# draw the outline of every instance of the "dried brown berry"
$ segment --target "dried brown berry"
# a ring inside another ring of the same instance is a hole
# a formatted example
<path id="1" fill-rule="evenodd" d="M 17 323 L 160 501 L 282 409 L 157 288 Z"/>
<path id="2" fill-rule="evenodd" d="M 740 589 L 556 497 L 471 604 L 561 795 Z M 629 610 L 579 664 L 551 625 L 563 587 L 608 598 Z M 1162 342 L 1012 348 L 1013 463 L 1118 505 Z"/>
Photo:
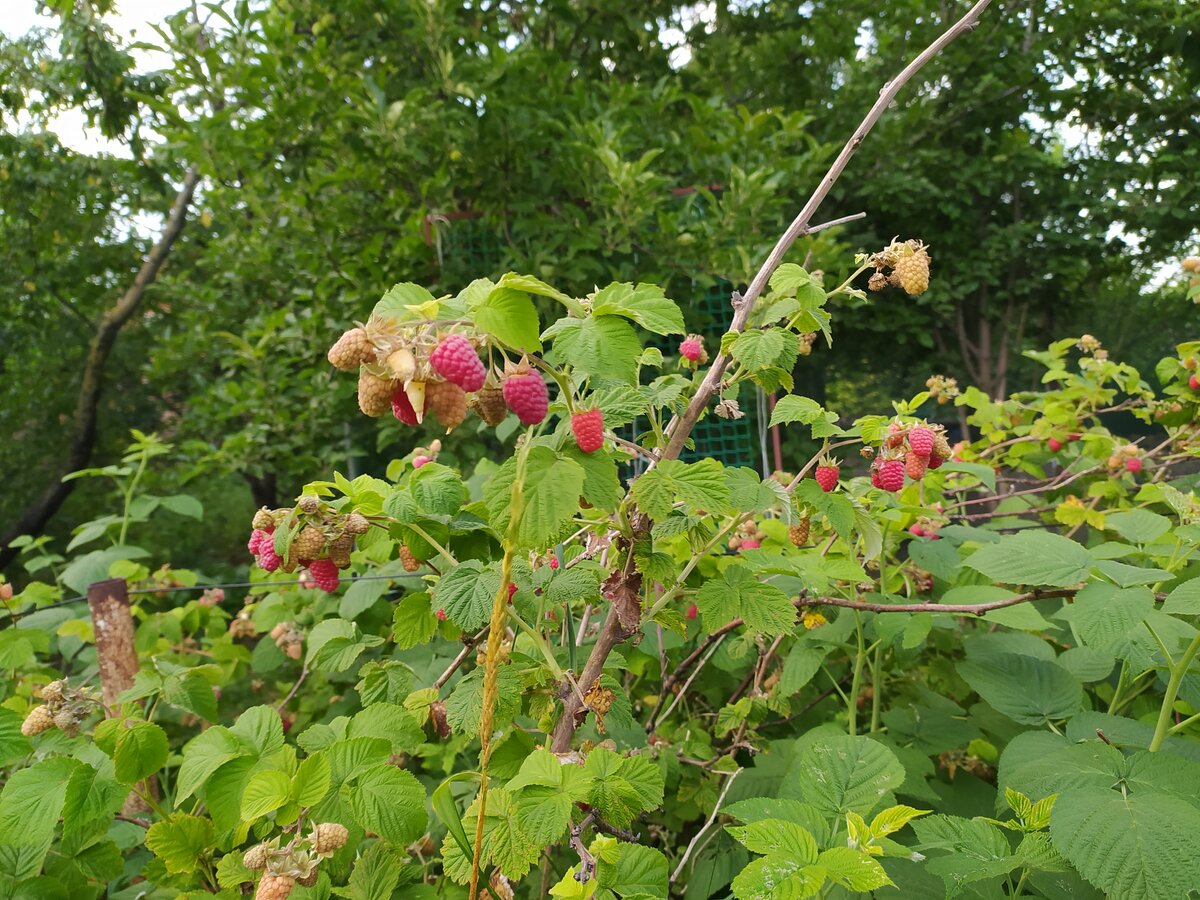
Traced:
<path id="1" fill-rule="evenodd" d="M 320 529 L 309 524 L 303 528 L 292 542 L 289 553 L 289 558 L 300 560 L 314 560 L 324 558 L 328 554 L 326 549 L 327 539 Z"/>
<path id="2" fill-rule="evenodd" d="M 406 545 L 401 544 L 399 548 L 399 557 L 406 572 L 415 572 L 419 569 L 421 564 Z"/>
<path id="3" fill-rule="evenodd" d="M 362 364 L 375 361 L 376 351 L 364 330 L 356 327 L 345 332 L 329 350 L 327 356 L 330 363 L 336 368 L 343 371 L 350 371 Z"/>
<path id="4" fill-rule="evenodd" d="M 489 426 L 494 427 L 504 420 L 508 414 L 508 409 L 501 390 L 497 388 L 485 388 L 475 394 L 471 404 L 472 409 Z"/>
<path id="5" fill-rule="evenodd" d="M 792 544 L 798 547 L 802 547 L 808 543 L 810 535 L 811 521 L 809 517 L 805 516 L 794 525 L 789 528 L 789 538 Z"/>
<path id="6" fill-rule="evenodd" d="M 380 417 L 391 411 L 394 385 L 390 379 L 383 378 L 364 369 L 360 372 L 358 384 L 358 402 L 360 410 L 366 415 L 372 417 Z"/>
<path id="7" fill-rule="evenodd" d="M 55 726 L 54 718 L 48 707 L 44 705 L 40 705 L 30 710 L 22 724 L 21 731 L 24 736 L 29 737 L 39 735 Z"/>
<path id="8" fill-rule="evenodd" d="M 320 854 L 330 853 L 344 846 L 348 839 L 348 831 L 346 827 L 338 823 L 320 823 L 315 827 L 312 839 L 314 853 Z"/>

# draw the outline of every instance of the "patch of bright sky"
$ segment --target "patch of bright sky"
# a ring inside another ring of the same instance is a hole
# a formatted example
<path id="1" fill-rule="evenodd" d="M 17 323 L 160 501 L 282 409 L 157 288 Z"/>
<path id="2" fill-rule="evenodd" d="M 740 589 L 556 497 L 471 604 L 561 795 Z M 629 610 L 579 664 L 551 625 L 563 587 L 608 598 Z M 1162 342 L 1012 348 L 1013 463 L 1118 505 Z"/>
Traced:
<path id="1" fill-rule="evenodd" d="M 117 0 L 113 10 L 103 18 L 126 46 L 136 42 L 157 43 L 159 38 L 152 26 L 182 8 L 182 0 Z M 104 138 L 97 129 L 89 128 L 82 112 L 76 109 L 65 109 L 55 116 L 51 127 L 64 145 L 82 153 L 106 152 L 117 156 L 128 157 L 130 152 L 125 145 Z M 36 28 L 57 32 L 58 17 L 39 14 L 37 0 L 0 0 L 3 10 L 0 20 L 0 31 L 10 38 L 21 37 Z M 169 65 L 171 59 L 164 53 L 135 47 L 132 52 L 139 70 L 151 70 Z"/>

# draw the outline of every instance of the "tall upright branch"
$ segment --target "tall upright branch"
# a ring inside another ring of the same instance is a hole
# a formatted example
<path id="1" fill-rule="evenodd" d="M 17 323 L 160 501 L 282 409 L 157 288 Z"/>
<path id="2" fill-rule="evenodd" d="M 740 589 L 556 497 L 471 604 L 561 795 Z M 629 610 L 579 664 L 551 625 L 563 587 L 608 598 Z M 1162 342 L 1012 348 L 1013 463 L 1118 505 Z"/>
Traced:
<path id="1" fill-rule="evenodd" d="M 814 215 L 868 134 L 906 83 L 947 45 L 976 24 L 991 0 L 978 0 L 968 12 L 904 68 L 896 78 L 884 85 L 879 97 L 845 145 L 804 206 L 777 242 L 755 276 L 745 294 L 734 298 L 734 314 L 728 331 L 738 333 L 744 331 L 755 303 L 766 288 L 771 276 L 795 241 L 811 232 L 811 223 Z M 668 444 L 660 456 L 664 459 L 678 458 L 690 433 L 719 386 L 731 357 L 721 351 L 714 359 L 699 388 L 684 412 L 674 417 L 668 427 Z"/>
<path id="2" fill-rule="evenodd" d="M 798 238 L 813 231 L 812 218 L 867 135 L 903 87 L 918 71 L 951 42 L 974 26 L 992 0 L 978 0 L 965 15 L 951 26 L 883 87 L 878 99 L 843 148 L 802 209 L 778 241 L 758 271 L 744 295 L 734 297 L 734 315 L 729 328 L 732 332 L 744 332 L 755 303 L 764 291 L 772 274 Z M 659 459 L 677 459 L 695 425 L 719 386 L 730 359 L 725 353 L 718 353 L 685 411 L 673 418 L 668 426 L 668 442 Z M 617 603 L 612 603 L 578 682 L 585 692 L 600 674 L 610 651 L 630 634 Z M 575 692 L 564 698 L 564 707 L 551 739 L 551 748 L 555 753 L 569 750 L 576 729 L 587 712 Z M 645 527 L 650 525 L 639 512 L 634 519 Z"/>
<path id="3" fill-rule="evenodd" d="M 62 477 L 88 465 L 97 439 L 99 405 L 105 368 L 119 334 L 140 306 L 146 291 L 154 281 L 186 223 L 187 213 L 200 178 L 198 170 L 194 165 L 187 170 L 160 236 L 147 255 L 130 286 L 101 317 L 91 341 L 79 388 L 73 420 L 70 445 L 56 479 L 0 538 L 0 569 L 18 553 L 7 545 L 19 535 L 39 533 L 68 497 L 75 485 L 76 481 L 63 481 Z"/>

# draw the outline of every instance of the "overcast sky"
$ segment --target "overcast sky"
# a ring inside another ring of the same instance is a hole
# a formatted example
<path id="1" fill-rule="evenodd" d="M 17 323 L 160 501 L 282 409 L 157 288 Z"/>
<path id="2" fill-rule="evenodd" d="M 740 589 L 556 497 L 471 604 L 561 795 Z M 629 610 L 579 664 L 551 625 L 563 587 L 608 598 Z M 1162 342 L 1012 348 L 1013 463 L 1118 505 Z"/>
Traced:
<path id="1" fill-rule="evenodd" d="M 105 20 L 121 37 L 123 41 L 138 40 L 153 42 L 159 37 L 147 23 L 159 21 L 182 8 L 182 0 L 116 0 L 114 11 L 105 16 Z M 82 112 L 68 108 L 56 117 L 53 129 L 65 145 L 82 152 L 92 152 L 103 150 L 126 157 L 129 153 L 124 147 L 104 139 L 95 129 L 87 129 Z M 57 17 L 37 15 L 37 0 L 0 0 L 3 13 L 0 17 L 0 30 L 10 37 L 18 37 L 37 27 L 56 29 Z M 141 65 L 152 65 L 152 55 L 143 51 L 133 51 Z"/>

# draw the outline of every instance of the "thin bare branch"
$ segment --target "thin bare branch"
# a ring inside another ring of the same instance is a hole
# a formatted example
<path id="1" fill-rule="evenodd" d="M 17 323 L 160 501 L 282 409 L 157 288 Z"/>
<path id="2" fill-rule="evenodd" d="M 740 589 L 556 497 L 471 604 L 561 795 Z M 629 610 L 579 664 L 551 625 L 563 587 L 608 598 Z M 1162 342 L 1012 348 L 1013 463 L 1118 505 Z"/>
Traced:
<path id="1" fill-rule="evenodd" d="M 879 97 L 845 145 L 802 209 L 778 241 L 758 271 L 744 295 L 735 300 L 734 315 L 728 331 L 739 332 L 744 331 L 754 304 L 767 286 L 770 278 L 797 239 L 812 232 L 812 218 L 866 137 L 907 82 L 950 43 L 975 25 L 991 0 L 978 0 L 967 13 L 924 50 L 881 90 Z M 683 413 L 674 417 L 668 428 L 668 443 L 662 454 L 663 459 L 674 459 L 679 456 L 691 431 L 719 386 L 731 358 L 725 353 L 718 353 L 696 393 Z"/>

